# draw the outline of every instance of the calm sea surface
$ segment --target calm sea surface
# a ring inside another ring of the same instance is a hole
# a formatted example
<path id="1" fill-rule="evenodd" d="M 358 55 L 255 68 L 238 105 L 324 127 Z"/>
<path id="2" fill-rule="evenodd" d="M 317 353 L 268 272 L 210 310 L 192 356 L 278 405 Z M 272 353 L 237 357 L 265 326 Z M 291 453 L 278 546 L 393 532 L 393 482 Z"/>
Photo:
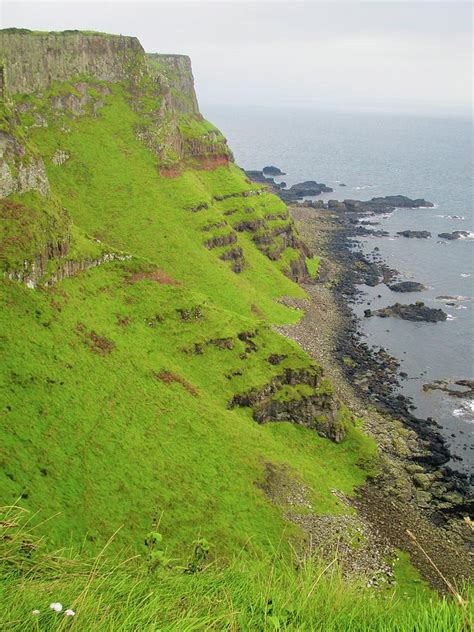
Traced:
<path id="1" fill-rule="evenodd" d="M 320 199 L 369 199 L 375 196 L 403 194 L 413 198 L 422 197 L 435 203 L 435 208 L 396 211 L 388 217 L 378 218 L 381 228 L 389 231 L 390 237 L 380 238 L 370 237 L 359 240 L 367 254 L 379 246 L 381 256 L 400 273 L 401 280 L 417 280 L 429 288 L 421 293 L 395 294 L 382 284 L 373 289 L 363 285 L 364 303 L 352 307 L 359 316 L 368 305 L 373 309 L 397 302 L 424 301 L 427 305 L 444 309 L 450 315 L 445 323 L 416 323 L 394 319 L 362 318 L 361 327 L 370 345 L 383 346 L 401 361 L 401 370 L 409 374 L 402 386 L 403 393 L 413 398 L 419 416 L 433 416 L 442 426 L 453 453 L 462 459 L 456 467 L 472 471 L 474 463 L 474 401 L 467 398 L 453 398 L 439 391 L 425 393 L 422 384 L 438 379 L 474 378 L 474 271 L 473 142 L 472 122 L 468 119 L 444 118 L 398 115 L 213 106 L 204 108 L 205 115 L 225 133 L 234 152 L 237 164 L 248 169 L 259 169 L 268 164 L 277 165 L 288 174 L 281 178 L 289 184 L 311 179 L 326 183 L 334 189 L 334 193 L 322 195 Z M 397 238 L 396 232 L 404 229 L 429 230 L 434 237 L 427 240 Z M 470 230 L 470 238 L 440 243 L 437 233 Z M 448 306 L 438 296 L 456 296 L 455 306 Z"/>

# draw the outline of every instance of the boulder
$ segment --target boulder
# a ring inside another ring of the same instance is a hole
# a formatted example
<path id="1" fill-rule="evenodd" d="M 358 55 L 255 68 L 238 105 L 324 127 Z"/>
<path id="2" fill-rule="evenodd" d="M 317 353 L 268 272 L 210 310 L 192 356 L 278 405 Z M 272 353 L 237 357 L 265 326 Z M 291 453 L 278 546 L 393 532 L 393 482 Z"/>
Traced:
<path id="1" fill-rule="evenodd" d="M 447 319 L 447 315 L 443 310 L 434 308 L 427 307 L 423 302 L 417 301 L 416 303 L 407 305 L 397 303 L 391 306 L 380 309 L 375 312 L 377 316 L 385 318 L 390 316 L 417 322 L 435 322 L 444 321 Z"/>
<path id="2" fill-rule="evenodd" d="M 418 282 L 410 281 L 402 281 L 404 282 L 399 282 L 388 286 L 390 290 L 401 293 L 416 292 L 426 290 L 426 287 L 422 284 Z"/>
<path id="3" fill-rule="evenodd" d="M 272 165 L 270 166 L 265 166 L 262 171 L 264 174 L 274 176 L 287 175 L 282 171 L 277 167 L 273 165 Z"/>

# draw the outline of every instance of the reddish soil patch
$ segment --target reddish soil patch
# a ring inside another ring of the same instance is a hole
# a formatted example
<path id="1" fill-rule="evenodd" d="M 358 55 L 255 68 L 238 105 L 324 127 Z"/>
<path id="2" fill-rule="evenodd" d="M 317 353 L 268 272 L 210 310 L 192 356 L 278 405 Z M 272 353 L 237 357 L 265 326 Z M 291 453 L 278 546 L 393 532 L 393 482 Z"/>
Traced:
<path id="1" fill-rule="evenodd" d="M 129 325 L 131 321 L 131 317 L 129 316 L 125 316 L 117 315 L 117 324 L 122 327 L 126 327 Z"/>
<path id="2" fill-rule="evenodd" d="M 264 318 L 265 316 L 261 309 L 255 304 L 251 304 L 251 310 L 254 315 L 259 318 Z"/>
<path id="3" fill-rule="evenodd" d="M 161 284 L 171 285 L 178 286 L 182 284 L 168 275 L 164 272 L 160 270 L 156 270 L 151 272 L 140 272 L 132 274 L 128 279 L 128 283 L 133 283 L 144 280 L 151 280 Z"/>
<path id="4" fill-rule="evenodd" d="M 90 351 L 99 355 L 105 355 L 111 353 L 115 347 L 115 343 L 103 336 L 101 336 L 92 330 L 88 331 L 83 323 L 79 323 L 76 328 L 77 332 L 83 336 L 84 343 L 89 347 Z"/>
<path id="5" fill-rule="evenodd" d="M 196 168 L 204 170 L 212 170 L 220 166 L 229 166 L 229 157 L 225 154 L 210 154 L 199 156 L 196 160 Z"/>
<path id="6" fill-rule="evenodd" d="M 180 384 L 186 390 L 196 398 L 199 394 L 198 390 L 195 387 L 182 377 L 178 375 L 164 369 L 162 369 L 158 372 L 153 374 L 155 378 L 167 384 L 176 383 Z"/>
<path id="7" fill-rule="evenodd" d="M 158 170 L 160 171 L 159 172 L 160 176 L 168 178 L 175 178 L 181 175 L 181 169 L 178 167 L 163 167 Z"/>
<path id="8" fill-rule="evenodd" d="M 185 159 L 180 164 L 168 167 L 162 167 L 158 170 L 160 176 L 168 178 L 175 178 L 182 175 L 183 168 L 189 167 L 200 170 L 213 170 L 220 166 L 228 166 L 230 161 L 228 154 L 204 154 L 202 155 L 198 155 L 191 158 Z"/>

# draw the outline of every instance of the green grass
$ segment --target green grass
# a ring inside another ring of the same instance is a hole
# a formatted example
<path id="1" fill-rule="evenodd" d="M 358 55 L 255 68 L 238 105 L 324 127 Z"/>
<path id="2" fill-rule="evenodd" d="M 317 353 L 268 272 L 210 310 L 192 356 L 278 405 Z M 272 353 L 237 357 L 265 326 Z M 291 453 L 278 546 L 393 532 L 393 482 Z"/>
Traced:
<path id="1" fill-rule="evenodd" d="M 168 630 L 173 631 L 222 630 L 263 631 L 286 630 L 333 632 L 429 632 L 468 631 L 470 612 L 450 599 L 437 597 L 420 582 L 408 593 L 401 587 L 380 591 L 367 588 L 355 578 L 349 583 L 342 579 L 334 562 L 323 566 L 316 558 L 287 559 L 276 546 L 263 555 L 249 543 L 251 557 L 244 551 L 230 560 L 217 560 L 190 574 L 183 572 L 193 557 L 192 542 L 182 558 L 171 561 L 168 568 L 159 567 L 152 573 L 145 552 L 128 560 L 117 559 L 107 546 L 94 558 L 88 558 L 73 548 L 49 554 L 35 534 L 35 520 L 14 508 L 5 510 L 1 530 L 0 547 L 1 571 L 4 579 L 2 595 L 4 629 L 11 631 L 38 630 L 43 632 L 73 628 L 80 631 Z M 56 601 L 76 612 L 73 618 L 54 612 L 48 606 Z M 400 560 L 395 567 L 397 573 L 407 562 Z"/>
<path id="2" fill-rule="evenodd" d="M 307 267 L 309 273 L 312 278 L 317 278 L 318 271 L 320 263 L 320 257 L 316 256 L 314 256 L 314 257 L 306 259 L 306 263 Z"/>
<path id="3" fill-rule="evenodd" d="M 297 346 L 271 331 L 271 324 L 295 322 L 301 315 L 274 300 L 284 295 L 303 296 L 303 291 L 280 272 L 279 267 L 258 250 L 247 233 L 237 233 L 247 266 L 241 274 L 232 273 L 230 265 L 202 243 L 212 234 L 201 231 L 206 224 L 226 221 L 229 204 L 243 204 L 258 216 L 286 211 L 279 200 L 269 195 L 214 199 L 254 189 L 235 166 L 208 171 L 187 170 L 177 178 L 162 178 L 156 170 L 156 157 L 134 136 L 139 114 L 130 109 L 124 87 L 115 85 L 98 117 L 55 114 L 39 103 L 50 127 L 30 130 L 31 141 L 44 158 L 54 196 L 63 201 L 72 223 L 72 253 L 83 256 L 95 247 L 132 253 L 132 261 L 109 263 L 74 276 L 50 288 L 34 292 L 15 282 L 1 281 L 10 308 L 2 313 L 3 346 L 7 360 L 2 366 L 5 406 L 2 493 L 8 503 L 22 496 L 22 505 L 49 513 L 61 512 L 49 534 L 54 544 L 87 536 L 86 545 L 93 550 L 114 529 L 122 528 L 116 541 L 136 547 L 157 514 L 163 513 L 163 529 L 169 542 L 178 549 L 202 531 L 223 553 L 240 550 L 250 537 L 260 546 L 278 541 L 285 524 L 281 514 L 254 485 L 262 477 L 265 462 L 291 463 L 314 491 L 315 506 L 324 513 L 344 510 L 330 490 L 335 487 L 349 494 L 368 474 L 358 463 L 367 461 L 376 448 L 360 429 L 354 429 L 344 446 L 337 446 L 313 433 L 285 424 L 258 426 L 248 410 L 227 408 L 234 394 L 265 383 L 286 366 L 309 367 L 309 358 Z M 150 272 L 158 268 L 176 282 L 166 286 L 149 279 L 130 283 L 133 274 Z M 192 385 L 199 395 L 194 397 L 179 381 L 164 383 L 155 377 L 163 369 Z M 255 330 L 256 351 L 247 354 L 238 333 Z M 201 307 L 200 320 L 183 321 L 177 310 Z M 49 159 L 59 147 L 71 156 L 63 165 L 56 166 Z M 326 463 L 336 460 L 338 465 L 321 486 L 320 479 Z M 233 349 L 221 349 L 209 342 L 218 338 L 232 338 Z M 288 356 L 278 368 L 266 361 L 273 352 Z M 23 202 L 37 209 L 39 197 L 30 195 Z M 287 248 L 281 266 L 298 254 Z M 195 213 L 189 210 L 204 201 L 209 207 Z M 66 117 L 69 134 L 60 132 Z M 193 353 L 198 344 L 203 353 Z"/>

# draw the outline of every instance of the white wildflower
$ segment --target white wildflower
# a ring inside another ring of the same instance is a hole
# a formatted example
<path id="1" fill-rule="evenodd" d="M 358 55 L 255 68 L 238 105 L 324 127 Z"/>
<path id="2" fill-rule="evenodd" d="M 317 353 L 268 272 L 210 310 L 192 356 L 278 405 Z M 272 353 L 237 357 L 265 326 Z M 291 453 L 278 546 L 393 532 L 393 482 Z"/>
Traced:
<path id="1" fill-rule="evenodd" d="M 54 602 L 50 604 L 50 609 L 54 610 L 56 612 L 61 612 L 63 607 L 61 603 L 57 602 Z"/>
<path id="2" fill-rule="evenodd" d="M 32 615 L 37 616 L 40 614 L 40 610 L 36 609 L 32 611 Z"/>
<path id="3" fill-rule="evenodd" d="M 67 616 L 73 616 L 75 615 L 75 611 L 71 609 L 66 609 L 68 610 L 65 610 L 64 614 Z"/>

